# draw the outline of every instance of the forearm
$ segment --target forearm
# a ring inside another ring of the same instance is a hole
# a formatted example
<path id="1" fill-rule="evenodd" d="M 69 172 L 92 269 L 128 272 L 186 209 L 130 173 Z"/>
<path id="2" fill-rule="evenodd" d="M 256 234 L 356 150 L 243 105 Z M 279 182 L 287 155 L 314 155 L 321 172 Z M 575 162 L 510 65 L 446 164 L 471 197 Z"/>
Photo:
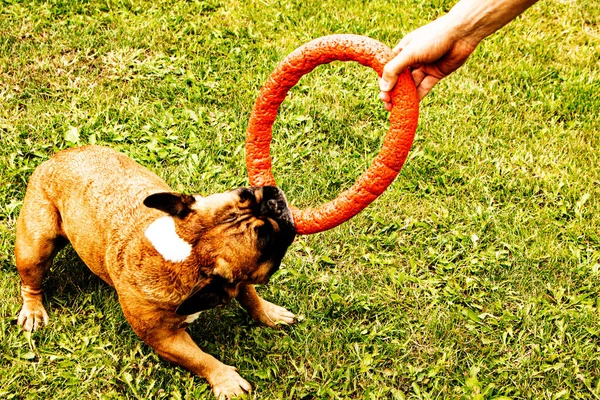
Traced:
<path id="1" fill-rule="evenodd" d="M 486 37 L 490 35 L 507 24 L 536 2 L 538 0 L 461 0 L 454 6 L 446 16 L 450 22 L 456 26 L 457 30 L 463 38 L 473 42 L 476 45 Z"/>

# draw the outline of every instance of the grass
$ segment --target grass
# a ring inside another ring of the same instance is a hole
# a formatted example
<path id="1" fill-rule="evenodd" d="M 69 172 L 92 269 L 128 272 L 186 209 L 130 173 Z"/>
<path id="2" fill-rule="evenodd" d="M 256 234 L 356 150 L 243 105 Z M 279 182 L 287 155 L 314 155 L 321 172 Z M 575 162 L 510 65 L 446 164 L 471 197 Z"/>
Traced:
<path id="1" fill-rule="evenodd" d="M 541 2 L 483 44 L 460 70 L 439 84 L 422 103 L 418 134 L 406 165 L 395 182 L 372 206 L 344 225 L 324 233 L 298 238 L 285 259 L 283 268 L 260 293 L 303 317 L 295 327 L 273 330 L 256 326 L 237 305 L 204 313 L 190 330 L 202 349 L 237 367 L 255 388 L 251 398 L 278 399 L 446 399 L 600 399 L 600 159 L 600 6 L 595 2 L 549 0 Z M 207 382 L 165 362 L 135 336 L 124 319 L 114 291 L 89 273 L 71 249 L 59 254 L 46 283 L 50 326 L 29 336 L 14 326 L 20 303 L 13 251 L 15 224 L 29 175 L 45 158 L 67 147 L 95 142 L 118 149 L 160 174 L 178 191 L 208 193 L 246 184 L 243 154 L 245 127 L 258 90 L 276 64 L 295 48 L 313 38 L 338 32 L 368 35 L 392 46 L 405 34 L 448 10 L 453 2 L 443 1 L 203 1 L 77 0 L 27 1 L 3 0 L 0 13 L 0 397 L 7 399 L 59 398 L 64 399 L 176 399 L 211 398 Z M 386 112 L 378 102 L 374 73 L 353 63 L 322 66 L 301 80 L 281 109 L 272 146 L 276 179 L 298 207 L 317 206 L 351 184 L 371 162 L 387 129 Z"/>

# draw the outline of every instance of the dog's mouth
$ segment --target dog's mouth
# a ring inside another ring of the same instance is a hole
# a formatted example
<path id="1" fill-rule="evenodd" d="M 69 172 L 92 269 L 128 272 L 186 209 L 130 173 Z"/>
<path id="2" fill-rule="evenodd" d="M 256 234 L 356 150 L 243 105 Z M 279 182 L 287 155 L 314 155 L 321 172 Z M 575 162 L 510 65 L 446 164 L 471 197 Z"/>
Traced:
<path id="1" fill-rule="evenodd" d="M 238 189 L 238 194 L 242 203 L 249 201 L 253 204 L 253 212 L 256 217 L 273 221 L 277 231 L 281 224 L 283 229 L 291 230 L 295 233 L 295 227 L 292 213 L 285 196 L 282 190 L 275 186 L 243 188 Z"/>
<path id="2" fill-rule="evenodd" d="M 265 186 L 263 187 L 241 188 L 239 193 L 241 201 L 250 200 L 253 204 L 253 213 L 256 218 L 263 220 L 263 224 L 255 225 L 255 230 L 257 234 L 257 249 L 260 253 L 258 263 L 269 267 L 268 271 L 264 271 L 259 274 L 262 283 L 268 282 L 270 277 L 279 269 L 282 260 L 288 248 L 292 243 L 296 235 L 296 231 L 292 214 L 285 196 L 282 190 L 274 186 Z"/>

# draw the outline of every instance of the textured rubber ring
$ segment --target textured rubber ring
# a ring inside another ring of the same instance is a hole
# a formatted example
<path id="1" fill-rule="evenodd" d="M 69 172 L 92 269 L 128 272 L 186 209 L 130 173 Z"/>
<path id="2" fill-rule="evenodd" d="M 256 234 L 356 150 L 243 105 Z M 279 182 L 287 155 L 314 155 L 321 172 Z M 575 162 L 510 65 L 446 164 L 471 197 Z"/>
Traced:
<path id="1" fill-rule="evenodd" d="M 299 81 L 301 77 L 320 65 L 336 61 L 356 61 L 375 70 L 380 77 L 384 66 L 394 55 L 386 45 L 368 37 L 356 35 L 331 35 L 316 39 L 300 47 L 286 57 L 271 74 L 261 89 L 250 118 L 247 131 L 246 146 L 246 163 L 250 184 L 254 186 L 276 185 L 271 169 L 272 165 L 270 146 L 272 139 L 272 127 L 277 115 L 279 107 L 284 100 L 289 90 Z M 403 166 L 413 141 L 418 122 L 418 98 L 414 82 L 408 70 L 404 70 L 401 74 L 396 85 L 390 94 L 392 99 L 392 109 L 390 115 L 390 127 L 379 154 L 374 158 L 371 165 L 357 180 L 352 186 L 333 200 L 318 207 L 301 210 L 294 207 L 292 210 L 297 232 L 301 234 L 310 234 L 330 229 L 348 220 L 365 208 L 381 194 L 393 181 Z"/>

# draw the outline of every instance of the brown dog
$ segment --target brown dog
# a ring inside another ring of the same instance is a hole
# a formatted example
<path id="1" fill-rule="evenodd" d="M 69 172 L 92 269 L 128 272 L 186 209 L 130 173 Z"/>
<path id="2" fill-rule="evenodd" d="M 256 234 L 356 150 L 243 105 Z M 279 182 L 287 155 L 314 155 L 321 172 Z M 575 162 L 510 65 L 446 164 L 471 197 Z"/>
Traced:
<path id="1" fill-rule="evenodd" d="M 267 282 L 278 267 L 295 234 L 293 220 L 283 193 L 275 187 L 244 188 L 205 197 L 176 194 L 157 176 L 120 153 L 99 146 L 88 146 L 61 151 L 38 167 L 31 176 L 18 222 L 15 251 L 17 267 L 22 281 L 21 292 L 24 303 L 17 322 L 28 332 L 48 323 L 48 317 L 42 303 L 42 280 L 57 252 L 68 242 L 93 272 L 116 289 L 125 316 L 135 332 L 164 358 L 180 365 L 207 379 L 218 398 L 231 398 L 250 390 L 251 386 L 230 366 L 201 351 L 186 332 L 186 327 L 204 310 L 223 304 L 235 297 L 254 319 L 268 326 L 296 321 L 292 313 L 259 297 L 252 285 Z"/>

